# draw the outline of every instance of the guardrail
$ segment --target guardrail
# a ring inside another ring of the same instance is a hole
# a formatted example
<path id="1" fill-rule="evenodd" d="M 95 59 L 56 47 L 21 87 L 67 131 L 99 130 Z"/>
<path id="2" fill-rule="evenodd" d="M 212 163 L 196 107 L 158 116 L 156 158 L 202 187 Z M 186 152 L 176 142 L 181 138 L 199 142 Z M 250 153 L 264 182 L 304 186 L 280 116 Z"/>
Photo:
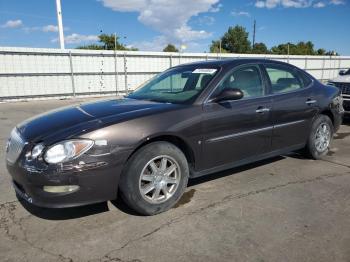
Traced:
<path id="1" fill-rule="evenodd" d="M 179 64 L 203 60 L 235 58 L 259 58 L 272 59 L 287 62 L 304 69 L 321 81 L 326 81 L 337 76 L 339 70 L 350 68 L 350 56 L 290 56 L 268 55 L 226 54 L 202 53 L 169 53 L 159 52 L 82 50 L 72 50 L 0 47 L 0 101 L 23 99 L 57 97 L 69 97 L 74 96 L 122 94 L 132 90 L 156 74 L 168 68 Z"/>

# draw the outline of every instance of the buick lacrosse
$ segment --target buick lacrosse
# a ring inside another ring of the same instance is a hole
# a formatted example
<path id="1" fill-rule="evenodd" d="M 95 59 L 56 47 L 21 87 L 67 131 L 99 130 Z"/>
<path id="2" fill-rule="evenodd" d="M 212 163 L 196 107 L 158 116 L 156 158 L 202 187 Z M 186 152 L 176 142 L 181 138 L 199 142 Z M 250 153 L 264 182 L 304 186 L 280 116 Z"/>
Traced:
<path id="1" fill-rule="evenodd" d="M 35 205 L 56 208 L 76 206 L 116 199 L 118 191 L 128 206 L 141 214 L 152 215 L 165 211 L 175 205 L 185 191 L 188 179 L 227 169 L 301 149 L 312 158 L 318 159 L 327 153 L 333 136 L 341 124 L 343 113 L 341 94 L 337 87 L 324 85 L 303 70 L 282 62 L 258 59 L 215 60 L 175 66 L 156 76 L 124 98 L 85 103 L 55 110 L 27 120 L 19 124 L 12 130 L 6 151 L 7 168 L 12 177 L 13 185 L 18 196 Z"/>

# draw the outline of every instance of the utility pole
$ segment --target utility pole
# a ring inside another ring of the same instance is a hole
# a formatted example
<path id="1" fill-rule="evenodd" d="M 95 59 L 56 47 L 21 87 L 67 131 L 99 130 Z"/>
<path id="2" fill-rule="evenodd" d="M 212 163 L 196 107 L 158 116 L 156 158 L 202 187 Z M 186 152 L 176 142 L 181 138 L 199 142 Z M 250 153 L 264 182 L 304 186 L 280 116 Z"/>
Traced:
<path id="1" fill-rule="evenodd" d="M 62 17 L 61 2 L 60 0 L 56 0 L 56 8 L 58 24 L 59 39 L 60 43 L 60 47 L 61 49 L 65 49 L 64 38 L 63 28 Z"/>
<path id="2" fill-rule="evenodd" d="M 256 20 L 254 20 L 253 33 L 253 49 L 255 45 L 256 31 Z"/>
<path id="3" fill-rule="evenodd" d="M 118 63 L 117 58 L 118 60 L 117 53 L 117 35 L 118 34 L 114 33 L 114 59 L 115 65 L 114 63 L 115 69 L 115 83 L 116 91 L 116 95 L 119 96 L 118 83 Z"/>

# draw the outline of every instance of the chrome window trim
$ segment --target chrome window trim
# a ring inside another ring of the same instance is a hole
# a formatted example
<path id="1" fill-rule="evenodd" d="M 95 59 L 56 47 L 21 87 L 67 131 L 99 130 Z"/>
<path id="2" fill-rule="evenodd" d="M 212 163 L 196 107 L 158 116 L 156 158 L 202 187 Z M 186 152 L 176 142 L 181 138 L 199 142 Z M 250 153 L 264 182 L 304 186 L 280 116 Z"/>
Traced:
<path id="1" fill-rule="evenodd" d="M 314 78 L 311 77 L 304 73 L 311 81 L 309 85 L 298 89 L 286 92 L 280 93 L 265 93 L 268 91 L 267 88 L 266 84 L 264 80 L 265 79 L 263 75 L 264 74 L 261 70 L 260 65 L 264 67 L 266 71 L 266 65 L 263 61 L 259 63 L 252 63 L 241 65 L 229 71 L 219 82 L 208 95 L 205 100 L 204 99 L 203 105 L 214 103 L 217 104 L 217 103 L 210 101 L 210 98 L 215 91 L 222 82 L 225 77 L 233 71 L 242 67 L 246 66 L 250 66 L 254 65 L 258 67 L 264 89 L 265 94 L 263 96 L 244 98 L 237 100 L 228 100 L 224 102 L 231 102 L 229 103 L 240 101 L 245 101 L 254 99 L 274 97 L 289 94 L 291 94 L 309 89 L 313 86 L 315 82 Z M 300 71 L 302 69 L 295 68 L 297 67 L 290 66 L 291 70 L 298 70 Z M 266 64 L 275 65 L 280 65 L 279 64 L 271 62 Z M 267 77 L 266 81 L 270 81 L 268 74 L 266 77 Z"/>

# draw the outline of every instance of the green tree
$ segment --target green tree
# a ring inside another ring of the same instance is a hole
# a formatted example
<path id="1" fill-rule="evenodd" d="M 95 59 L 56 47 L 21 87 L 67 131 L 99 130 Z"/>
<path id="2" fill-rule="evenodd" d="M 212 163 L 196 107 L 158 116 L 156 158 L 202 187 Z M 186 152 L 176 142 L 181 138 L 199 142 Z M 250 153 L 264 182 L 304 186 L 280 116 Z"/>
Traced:
<path id="1" fill-rule="evenodd" d="M 296 45 L 296 49 L 295 54 L 298 55 L 314 55 L 317 53 L 314 50 L 314 44 L 310 41 L 306 42 L 300 42 Z"/>
<path id="2" fill-rule="evenodd" d="M 123 43 L 122 45 L 119 41 L 120 37 L 116 36 L 116 40 L 114 34 L 107 35 L 109 34 L 101 34 L 98 36 L 99 40 L 98 42 L 101 44 L 94 44 L 82 46 L 77 47 L 77 49 L 83 49 L 102 50 L 112 50 L 116 49 L 117 50 L 136 51 L 139 49 L 135 48 L 127 48 Z"/>
<path id="3" fill-rule="evenodd" d="M 255 54 L 268 54 L 269 52 L 268 48 L 267 47 L 264 43 L 256 43 L 253 47 L 252 49 L 252 53 Z"/>
<path id="4" fill-rule="evenodd" d="M 317 50 L 317 55 L 326 55 L 326 51 L 327 52 L 325 49 L 321 48 Z"/>
<path id="5" fill-rule="evenodd" d="M 179 52 L 179 51 L 175 46 L 175 45 L 169 43 L 163 50 L 163 52 Z"/>
<path id="6" fill-rule="evenodd" d="M 105 49 L 104 46 L 96 44 L 92 44 L 88 45 L 80 46 L 76 47 L 76 49 L 81 49 L 96 50 L 103 50 Z"/>
<path id="7" fill-rule="evenodd" d="M 213 53 L 220 53 L 220 40 L 216 40 L 218 41 L 212 41 L 212 43 L 210 47 L 210 52 Z M 227 49 L 226 51 L 221 45 L 221 53 L 228 53 Z"/>
<path id="8" fill-rule="evenodd" d="M 329 50 L 331 51 L 327 51 L 325 55 L 330 56 L 340 56 L 338 55 L 340 54 L 335 51 Z"/>
<path id="9" fill-rule="evenodd" d="M 222 40 L 222 48 L 226 50 L 231 53 L 249 53 L 251 50 L 251 44 L 248 38 L 249 35 L 245 28 L 237 25 L 238 26 L 233 27 L 229 27 L 228 31 L 225 33 L 221 40 Z"/>
<path id="10" fill-rule="evenodd" d="M 271 49 L 271 53 L 275 54 L 284 55 L 289 53 L 291 55 L 317 55 L 317 51 L 314 50 L 314 44 L 310 41 L 304 42 L 302 41 L 296 44 L 290 43 L 281 44 L 277 46 L 272 47 Z"/>
<path id="11" fill-rule="evenodd" d="M 292 54 L 292 50 L 296 49 L 295 48 L 295 45 L 291 43 L 288 43 L 284 44 L 280 44 L 277 46 L 272 47 L 271 49 L 271 53 L 274 54 L 281 55 L 288 54 L 288 48 L 289 50 L 289 54 Z"/>
<path id="12" fill-rule="evenodd" d="M 245 28 L 237 25 L 237 26 L 233 27 L 229 27 L 228 31 L 221 37 L 222 51 L 223 52 L 227 51 L 229 53 L 249 53 L 251 50 L 251 44 L 248 38 L 249 35 Z M 212 52 L 216 52 L 219 48 L 220 40 L 216 40 L 218 41 L 213 41 L 210 47 L 210 51 Z"/>

